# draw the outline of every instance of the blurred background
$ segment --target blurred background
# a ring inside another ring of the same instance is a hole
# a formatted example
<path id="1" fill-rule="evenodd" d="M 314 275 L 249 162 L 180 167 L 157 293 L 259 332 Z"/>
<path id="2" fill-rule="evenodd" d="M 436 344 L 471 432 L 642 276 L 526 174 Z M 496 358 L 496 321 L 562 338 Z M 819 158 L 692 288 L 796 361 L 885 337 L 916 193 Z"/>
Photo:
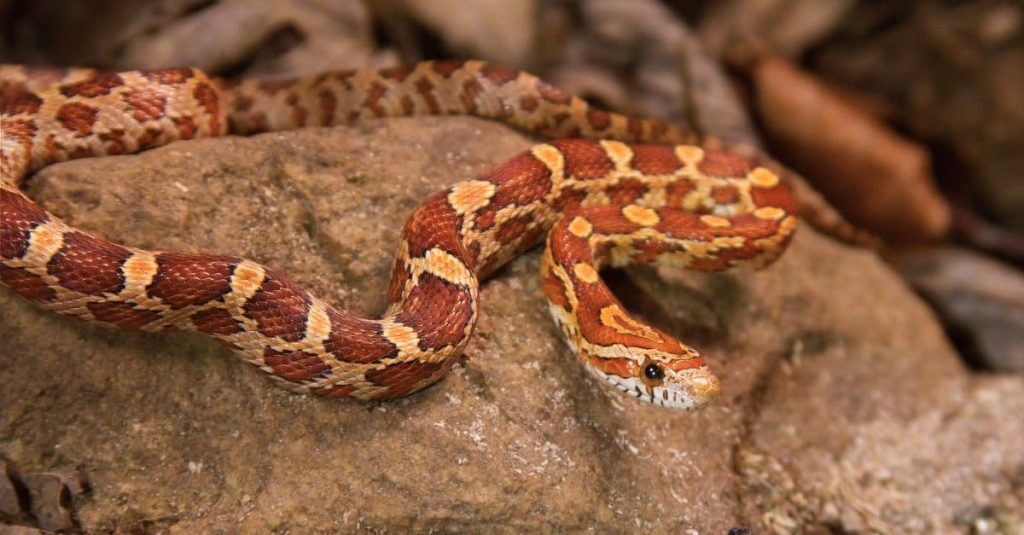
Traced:
<path id="1" fill-rule="evenodd" d="M 0 2 L 0 62 L 119 69 L 189 65 L 230 77 L 288 77 L 334 69 L 400 64 L 435 58 L 479 58 L 527 69 L 570 91 L 613 110 L 662 118 L 708 134 L 765 145 L 769 152 L 807 177 L 846 218 L 883 239 L 889 259 L 937 310 L 966 361 L 982 369 L 1023 370 L 1024 358 L 1024 124 L 1024 3 L 1007 0 L 962 1 L 726 0 L 713 2 L 654 0 L 302 0 L 234 1 L 190 0 L 69 2 L 60 0 L 9 0 Z"/>

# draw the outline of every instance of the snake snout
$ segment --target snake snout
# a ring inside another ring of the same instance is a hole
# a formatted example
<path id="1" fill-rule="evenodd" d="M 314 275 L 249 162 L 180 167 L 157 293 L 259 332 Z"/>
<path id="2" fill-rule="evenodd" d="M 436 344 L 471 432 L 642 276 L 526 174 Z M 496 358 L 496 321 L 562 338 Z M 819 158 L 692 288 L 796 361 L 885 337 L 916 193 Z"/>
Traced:
<path id="1" fill-rule="evenodd" d="M 677 372 L 660 388 L 663 392 L 656 392 L 655 402 L 666 407 L 688 410 L 697 409 L 705 406 L 716 399 L 720 392 L 720 384 L 718 379 L 706 365 L 700 367 Z M 656 399 L 660 396 L 661 400 Z"/>

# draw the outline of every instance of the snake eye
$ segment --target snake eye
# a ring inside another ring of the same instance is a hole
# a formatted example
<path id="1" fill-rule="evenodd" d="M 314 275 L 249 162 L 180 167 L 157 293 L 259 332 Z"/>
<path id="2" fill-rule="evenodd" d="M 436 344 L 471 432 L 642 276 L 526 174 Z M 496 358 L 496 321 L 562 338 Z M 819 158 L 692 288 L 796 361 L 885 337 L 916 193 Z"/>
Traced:
<path id="1" fill-rule="evenodd" d="M 644 368 L 644 374 L 646 378 L 652 381 L 659 381 L 664 378 L 665 373 L 661 366 L 657 364 L 652 362 L 647 364 Z"/>

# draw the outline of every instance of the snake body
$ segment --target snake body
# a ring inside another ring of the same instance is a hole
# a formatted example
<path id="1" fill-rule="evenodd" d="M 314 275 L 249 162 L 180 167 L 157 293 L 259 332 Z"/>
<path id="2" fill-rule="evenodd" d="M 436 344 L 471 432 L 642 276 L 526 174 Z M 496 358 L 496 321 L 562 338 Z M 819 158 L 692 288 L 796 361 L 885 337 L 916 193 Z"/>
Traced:
<path id="1" fill-rule="evenodd" d="M 527 73 L 478 61 L 445 61 L 398 68 L 344 71 L 293 80 L 226 82 L 189 68 L 112 73 L 84 70 L 54 72 L 2 66 L 0 110 L 0 281 L 19 295 L 58 313 L 125 329 L 201 331 L 222 341 L 237 355 L 289 389 L 325 396 L 383 400 L 406 396 L 442 379 L 464 348 L 477 322 L 479 280 L 547 238 L 542 260 L 543 287 L 553 316 L 586 369 L 635 397 L 666 407 L 697 408 L 717 396 L 718 381 L 695 350 L 627 313 L 597 275 L 602 267 L 656 262 L 712 272 L 743 264 L 762 267 L 782 253 L 796 225 L 796 202 L 771 162 L 741 156 L 660 122 L 601 111 Z M 555 140 L 538 145 L 482 175 L 456 184 L 423 200 L 404 225 L 388 291 L 388 307 L 380 319 L 362 319 L 333 307 L 288 278 L 250 260 L 230 256 L 145 250 L 116 244 L 70 226 L 24 195 L 19 186 L 29 174 L 51 163 L 76 158 L 132 153 L 178 140 L 351 123 L 373 118 L 464 113 L 493 119 Z"/>

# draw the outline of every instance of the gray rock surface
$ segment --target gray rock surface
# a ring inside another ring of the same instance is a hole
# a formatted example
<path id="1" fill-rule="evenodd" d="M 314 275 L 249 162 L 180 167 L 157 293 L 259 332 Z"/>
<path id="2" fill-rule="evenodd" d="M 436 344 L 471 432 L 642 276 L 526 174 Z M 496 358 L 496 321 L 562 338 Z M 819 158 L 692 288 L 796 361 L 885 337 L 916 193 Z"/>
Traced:
<path id="1" fill-rule="evenodd" d="M 620 396 L 582 374 L 550 321 L 538 282 L 536 251 L 514 261 L 483 286 L 481 321 L 463 361 L 446 380 L 408 399 L 380 404 L 322 400 L 289 394 L 235 361 L 219 344 L 192 335 L 125 333 L 66 320 L 0 290 L 0 455 L 23 474 L 76 466 L 92 490 L 72 503 L 82 528 L 183 532 L 352 531 L 356 530 L 505 532 L 571 530 L 722 533 L 732 526 L 751 526 L 758 532 L 823 529 L 931 532 L 963 528 L 992 511 L 1019 519 L 1024 493 L 1024 386 L 1021 376 L 974 376 L 961 365 L 931 313 L 904 283 L 872 253 L 839 245 L 804 226 L 784 258 L 764 272 L 711 275 L 640 269 L 610 275 L 624 300 L 654 323 L 699 346 L 724 382 L 718 403 L 697 413 L 670 413 Z M 386 120 L 356 128 L 310 129 L 288 133 L 179 143 L 136 156 L 85 160 L 53 166 L 31 180 L 30 194 L 70 223 L 138 247 L 242 254 L 291 275 L 323 297 L 356 313 L 373 314 L 382 310 L 393 248 L 405 217 L 422 197 L 448 183 L 472 177 L 530 145 L 530 141 L 500 125 L 467 118 Z"/>
<path id="2" fill-rule="evenodd" d="M 966 249 L 948 246 L 901 253 L 898 257 L 899 270 L 917 290 L 932 304 L 947 326 L 947 330 L 956 333 L 971 362 L 983 369 L 997 371 L 1024 372 L 1024 274 L 1009 265 Z"/>

